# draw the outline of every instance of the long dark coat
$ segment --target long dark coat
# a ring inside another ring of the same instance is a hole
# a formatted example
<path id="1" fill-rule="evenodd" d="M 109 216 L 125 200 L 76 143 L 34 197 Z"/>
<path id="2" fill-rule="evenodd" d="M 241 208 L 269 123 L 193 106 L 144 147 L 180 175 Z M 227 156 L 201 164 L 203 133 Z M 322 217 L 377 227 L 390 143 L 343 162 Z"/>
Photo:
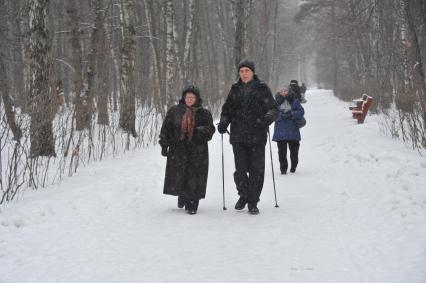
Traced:
<path id="1" fill-rule="evenodd" d="M 233 84 L 222 109 L 220 121 L 227 124 L 231 124 L 230 131 L 230 143 L 266 144 L 269 125 L 266 121 L 266 116 L 270 116 L 269 120 L 273 121 L 277 118 L 278 114 L 277 104 L 268 86 L 254 74 L 254 78 L 251 84 L 251 91 L 246 95 L 243 90 L 243 84 L 241 80 Z"/>
<path id="2" fill-rule="evenodd" d="M 182 99 L 178 105 L 172 107 L 167 113 L 161 129 L 159 142 L 162 147 L 168 147 L 167 162 L 163 193 L 168 195 L 183 196 L 188 200 L 198 200 L 205 197 L 206 191 L 208 173 L 209 159 L 208 146 L 207 142 L 211 139 L 215 131 L 212 116 L 208 110 L 201 107 L 201 98 L 196 106 L 195 119 L 195 128 L 192 140 L 185 139 L 180 141 L 180 134 L 182 118 L 187 107 Z M 196 94 L 198 98 L 200 94 Z"/>

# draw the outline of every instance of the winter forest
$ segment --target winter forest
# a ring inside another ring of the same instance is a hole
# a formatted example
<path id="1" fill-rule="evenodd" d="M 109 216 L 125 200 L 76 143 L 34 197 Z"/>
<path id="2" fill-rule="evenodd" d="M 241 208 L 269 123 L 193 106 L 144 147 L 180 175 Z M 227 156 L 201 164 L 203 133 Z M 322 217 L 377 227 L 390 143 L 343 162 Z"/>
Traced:
<path id="1" fill-rule="evenodd" d="M 237 77 L 236 66 L 242 58 L 252 58 L 256 63 L 257 73 L 275 90 L 292 79 L 322 88 L 333 89 L 336 96 L 347 102 L 366 93 L 375 99 L 374 112 L 386 115 L 382 123 L 382 131 L 393 137 L 403 139 L 415 149 L 425 148 L 426 90 L 424 62 L 426 58 L 426 3 L 421 0 L 311 0 L 307 1 L 287 0 L 260 1 L 246 0 L 221 0 L 217 1 L 87 0 L 50 1 L 46 0 L 0 0 L 0 19 L 1 165 L 1 203 L 12 200 L 22 187 L 38 188 L 75 173 L 80 166 L 133 148 L 155 143 L 162 118 L 167 108 L 178 100 L 182 88 L 186 82 L 193 82 L 200 87 L 206 104 L 216 115 L 230 86 Z"/>
<path id="2" fill-rule="evenodd" d="M 426 75 L 426 0 L 0 0 L 0 282 L 204 282 L 377 283 L 424 283 L 426 276 Z M 164 125 L 172 125 L 176 139 L 188 155 L 173 155 L 163 132 Z M 275 139 L 278 125 L 286 119 L 296 137 Z M 298 99 L 289 94 L 294 80 L 307 85 L 306 98 Z M 368 101 L 372 103 L 360 122 L 351 108 L 363 97 L 361 113 Z M 179 102 L 182 106 L 179 118 L 167 124 L 170 109 L 178 109 Z M 237 115 L 244 127 L 236 147 L 231 140 L 237 135 Z M 238 80 L 241 97 L 230 98 Z M 257 79 L 243 81 L 242 68 Z M 177 183 L 184 184 L 184 193 L 174 195 Z M 261 108 L 261 118 L 245 119 Z M 301 127 L 295 122 L 297 114 L 306 121 Z M 248 168 L 238 176 L 238 166 Z M 190 83 L 198 87 L 185 92 Z M 287 141 L 291 165 L 287 163 Z"/>

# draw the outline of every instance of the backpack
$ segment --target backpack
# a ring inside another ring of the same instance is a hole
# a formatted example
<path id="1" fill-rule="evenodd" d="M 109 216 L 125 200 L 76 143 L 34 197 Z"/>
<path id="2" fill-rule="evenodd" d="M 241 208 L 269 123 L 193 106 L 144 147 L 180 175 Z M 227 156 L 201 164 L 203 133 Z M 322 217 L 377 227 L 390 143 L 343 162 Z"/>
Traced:
<path id="1" fill-rule="evenodd" d="M 297 127 L 300 128 L 304 127 L 306 124 L 306 119 L 303 117 L 299 119 L 295 119 L 294 122 Z"/>
<path id="2" fill-rule="evenodd" d="M 294 119 L 293 121 L 297 128 L 299 128 L 299 129 L 304 127 L 306 124 L 306 120 L 303 115 L 302 117 L 298 119 Z M 293 104 L 292 107 L 293 109 Z"/>

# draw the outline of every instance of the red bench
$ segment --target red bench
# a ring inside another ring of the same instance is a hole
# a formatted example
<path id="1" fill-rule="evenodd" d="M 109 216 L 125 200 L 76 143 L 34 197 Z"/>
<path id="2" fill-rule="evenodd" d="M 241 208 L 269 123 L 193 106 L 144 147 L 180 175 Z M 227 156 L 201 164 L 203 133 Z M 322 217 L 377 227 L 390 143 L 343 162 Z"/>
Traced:
<path id="1" fill-rule="evenodd" d="M 373 98 L 369 96 L 366 96 L 366 98 L 362 103 L 361 109 L 357 108 L 353 110 L 352 111 L 353 118 L 357 119 L 358 123 L 359 124 L 363 123 L 368 112 L 373 103 Z"/>
<path id="2" fill-rule="evenodd" d="M 361 98 L 357 99 L 354 99 L 353 101 L 355 104 L 355 106 L 349 106 L 349 110 L 354 110 L 358 111 L 362 110 L 362 105 L 364 101 L 368 98 L 368 95 L 367 94 L 363 94 Z"/>

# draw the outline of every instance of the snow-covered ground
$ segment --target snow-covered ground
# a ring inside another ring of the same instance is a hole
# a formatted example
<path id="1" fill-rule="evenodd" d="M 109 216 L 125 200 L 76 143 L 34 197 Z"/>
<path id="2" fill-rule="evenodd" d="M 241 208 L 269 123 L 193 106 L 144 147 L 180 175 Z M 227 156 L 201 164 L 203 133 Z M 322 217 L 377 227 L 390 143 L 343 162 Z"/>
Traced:
<path id="1" fill-rule="evenodd" d="M 254 216 L 232 209 L 238 197 L 233 182 L 233 157 L 231 147 L 226 138 L 225 149 L 225 184 L 227 211 L 222 210 L 221 150 L 220 135 L 216 133 L 210 145 L 210 169 L 206 200 L 201 200 L 198 215 L 191 216 L 176 207 L 176 198 L 162 195 L 165 161 L 160 155 L 160 147 L 154 147 L 109 159 L 82 169 L 79 174 L 57 185 L 36 192 L 28 191 L 18 202 L 9 204 L 0 211 L 0 283 L 57 282 L 268 282 L 357 283 L 361 282 L 382 283 L 426 283 L 426 159 L 400 142 L 380 135 L 378 123 L 380 117 L 368 116 L 364 125 L 359 125 L 352 119 L 346 103 L 338 101 L 329 91 L 312 90 L 307 93 L 308 104 L 304 104 L 308 124 L 302 131 L 299 166 L 295 174 L 275 175 L 279 208 L 275 208 L 269 152 L 267 147 L 267 168 L 264 188 L 259 205 L 260 215 Z M 274 165 L 278 174 L 278 162 L 276 144 L 273 143 Z"/>

